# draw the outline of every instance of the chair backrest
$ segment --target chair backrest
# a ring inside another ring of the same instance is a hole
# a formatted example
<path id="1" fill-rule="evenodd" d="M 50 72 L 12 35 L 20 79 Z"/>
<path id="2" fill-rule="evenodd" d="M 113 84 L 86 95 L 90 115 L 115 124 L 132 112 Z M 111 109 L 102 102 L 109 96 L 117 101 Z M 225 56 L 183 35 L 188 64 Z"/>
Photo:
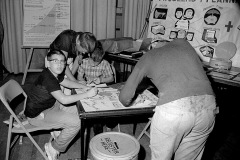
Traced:
<path id="1" fill-rule="evenodd" d="M 0 88 L 0 98 L 2 102 L 7 109 L 11 114 L 12 117 L 20 124 L 20 121 L 15 113 L 14 109 L 11 107 L 16 107 L 9 104 L 20 95 L 22 94 L 24 97 L 23 111 L 22 112 L 24 111 L 26 106 L 27 96 L 26 94 L 20 85 L 17 81 L 11 79 L 2 86 Z"/>
<path id="2" fill-rule="evenodd" d="M 110 65 L 113 73 L 114 79 L 115 84 L 117 81 L 116 74 L 116 70 L 113 64 Z"/>

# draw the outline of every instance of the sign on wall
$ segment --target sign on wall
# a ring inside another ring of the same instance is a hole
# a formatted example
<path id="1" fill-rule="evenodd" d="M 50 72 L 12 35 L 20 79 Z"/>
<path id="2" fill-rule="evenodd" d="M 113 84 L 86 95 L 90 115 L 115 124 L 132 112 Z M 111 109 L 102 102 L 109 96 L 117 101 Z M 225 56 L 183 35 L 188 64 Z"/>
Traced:
<path id="1" fill-rule="evenodd" d="M 50 44 L 60 32 L 66 29 L 70 29 L 70 0 L 24 0 L 24 7 L 23 5 L 24 10 L 23 37 L 23 46 L 41 46 L 45 47 L 50 45 Z"/>
<path id="2" fill-rule="evenodd" d="M 204 61 L 209 61 L 211 57 L 216 57 L 216 47 L 223 42 L 227 42 L 231 44 L 229 47 L 235 46 L 237 49 L 236 53 L 233 58 L 230 56 L 233 56 L 232 53 L 228 53 L 228 50 L 234 50 L 225 45 L 226 50 L 224 54 L 232 54 L 228 56 L 232 61 L 234 66 L 240 66 L 240 32 L 240 17 L 239 19 L 240 11 L 239 6 L 236 1 L 232 0 L 153 0 L 152 4 L 151 13 L 149 19 L 148 37 L 153 38 L 154 41 L 162 40 L 163 39 L 171 41 L 177 38 L 184 38 L 190 42 L 200 56 Z"/>

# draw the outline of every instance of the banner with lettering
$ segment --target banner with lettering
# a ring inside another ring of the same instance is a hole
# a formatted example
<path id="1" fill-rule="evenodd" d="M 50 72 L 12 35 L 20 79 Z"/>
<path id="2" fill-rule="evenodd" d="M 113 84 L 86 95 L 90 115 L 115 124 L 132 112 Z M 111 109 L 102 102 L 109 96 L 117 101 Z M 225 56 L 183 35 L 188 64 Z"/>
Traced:
<path id="1" fill-rule="evenodd" d="M 177 38 L 184 38 L 188 40 L 195 49 L 200 56 L 203 61 L 208 61 L 213 57 L 232 59 L 232 66 L 240 67 L 240 8 L 236 0 L 153 0 L 152 3 L 149 20 L 148 37 L 151 38 L 156 42 L 163 39 L 170 41 Z"/>

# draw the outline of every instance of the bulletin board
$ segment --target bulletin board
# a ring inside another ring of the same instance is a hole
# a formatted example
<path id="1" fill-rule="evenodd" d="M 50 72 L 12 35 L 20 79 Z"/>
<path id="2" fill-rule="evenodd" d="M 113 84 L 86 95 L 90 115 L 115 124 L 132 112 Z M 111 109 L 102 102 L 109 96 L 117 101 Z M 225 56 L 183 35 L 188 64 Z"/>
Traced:
<path id="1" fill-rule="evenodd" d="M 230 58 L 233 66 L 240 67 L 240 20 L 239 16 L 240 14 L 240 10 L 239 6 L 235 0 L 153 0 L 152 3 L 149 20 L 148 37 L 153 39 L 153 41 L 158 41 L 163 39 L 171 41 L 177 38 L 186 38 L 189 42 L 195 49 L 203 61 L 209 61 L 211 58 L 216 57 L 216 48 L 224 42 L 229 42 L 236 45 L 236 54 Z M 229 46 L 224 46 L 227 51 Z"/>
<path id="2" fill-rule="evenodd" d="M 59 33 L 66 29 L 70 29 L 70 0 L 24 0 L 23 7 L 24 14 L 23 31 L 23 46 L 34 46 L 45 47 L 50 45 L 50 44 L 55 38 Z"/>

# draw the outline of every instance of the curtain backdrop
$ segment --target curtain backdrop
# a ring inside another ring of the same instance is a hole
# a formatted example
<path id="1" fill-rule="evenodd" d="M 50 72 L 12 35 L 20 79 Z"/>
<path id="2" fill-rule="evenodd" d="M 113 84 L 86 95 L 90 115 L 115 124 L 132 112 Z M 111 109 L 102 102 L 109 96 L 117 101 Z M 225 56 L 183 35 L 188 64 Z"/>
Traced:
<path id="1" fill-rule="evenodd" d="M 116 0 L 72 0 L 71 3 L 71 23 L 72 29 L 76 30 L 77 31 L 88 31 L 94 33 L 97 38 L 97 39 L 114 38 L 115 36 L 115 18 L 116 4 Z"/>
<path id="2" fill-rule="evenodd" d="M 22 49 L 23 29 L 23 0 L 0 0 L 0 13 L 4 29 L 4 38 L 2 47 L 3 55 L 3 63 L 7 70 L 14 73 L 19 73 L 24 71 L 26 64 L 27 54 L 29 50 Z M 116 0 L 71 0 L 71 29 L 78 31 L 88 31 L 93 33 L 98 39 L 111 38 L 115 38 L 115 20 Z M 34 52 L 30 67 L 37 68 L 44 66 L 44 58 L 47 50 L 37 49 Z"/>
<path id="3" fill-rule="evenodd" d="M 19 71 L 23 71 L 25 66 L 26 56 L 21 48 L 22 46 L 22 37 L 23 25 L 22 27 L 23 15 L 22 8 L 23 0 L 1 0 L 0 3 L 0 7 L 1 17 L 4 29 L 4 38 L 2 46 L 2 56 L 3 64 L 6 68 L 9 71 L 18 73 Z"/>
<path id="4" fill-rule="evenodd" d="M 145 23 L 148 24 L 146 21 L 146 19 L 148 14 L 149 6 L 150 5 L 152 0 L 124 0 L 124 14 L 123 12 L 124 18 L 124 37 L 132 37 L 135 39 L 139 39 L 140 37 L 140 35 Z M 148 29 L 146 27 L 146 31 L 145 31 L 143 36 L 141 37 L 146 38 L 147 36 L 147 31 Z"/>

